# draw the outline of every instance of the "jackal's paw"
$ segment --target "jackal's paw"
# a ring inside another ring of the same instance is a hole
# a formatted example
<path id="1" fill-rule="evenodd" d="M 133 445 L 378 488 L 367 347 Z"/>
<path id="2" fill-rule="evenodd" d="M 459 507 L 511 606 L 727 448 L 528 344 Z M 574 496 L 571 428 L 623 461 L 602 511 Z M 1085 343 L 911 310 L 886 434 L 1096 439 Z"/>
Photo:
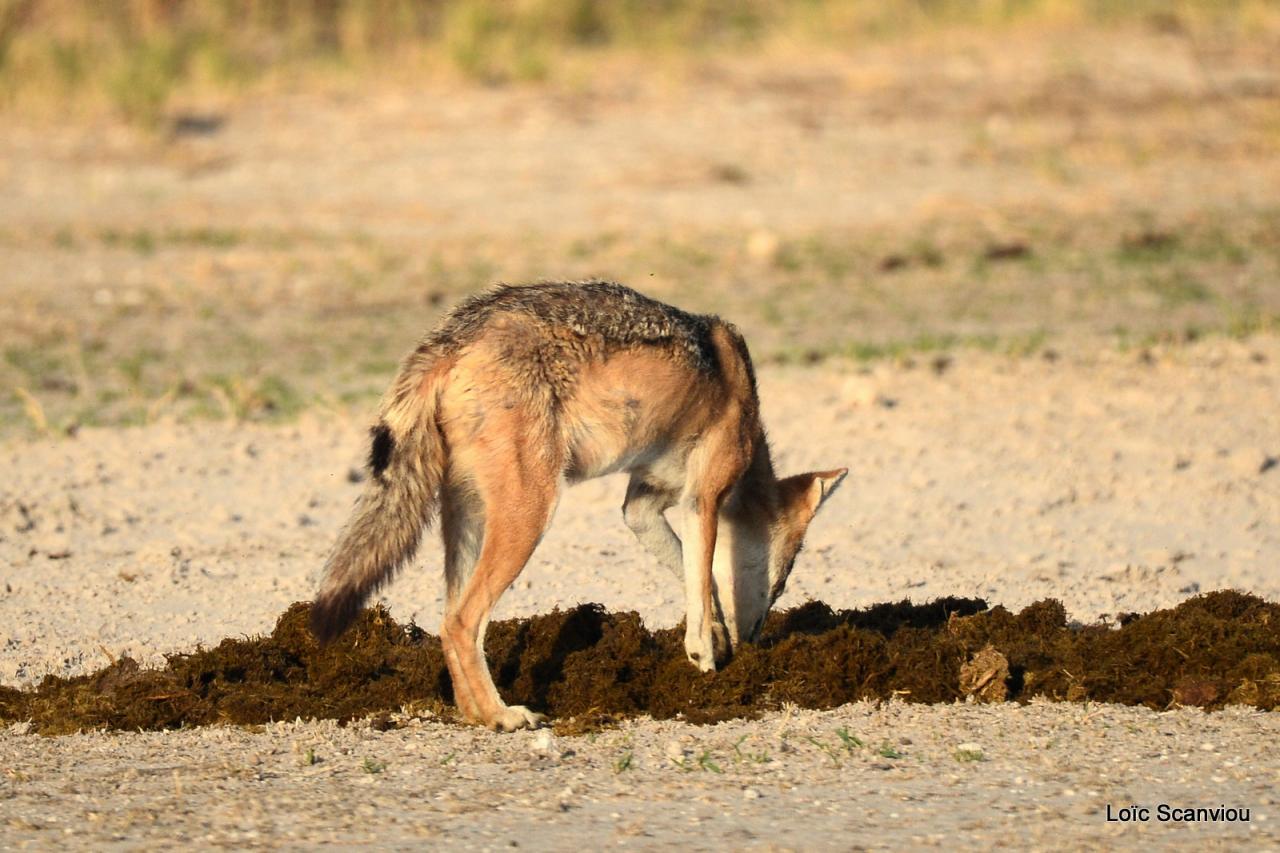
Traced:
<path id="1" fill-rule="evenodd" d="M 713 642 L 710 631 L 696 633 L 686 632 L 685 647 L 687 657 L 701 672 L 710 672 L 716 670 L 716 661 Z"/>
<path id="2" fill-rule="evenodd" d="M 504 706 L 489 723 L 489 728 L 498 732 L 511 732 L 526 728 L 537 728 L 544 724 L 546 719 L 545 715 L 534 712 L 523 706 Z"/>

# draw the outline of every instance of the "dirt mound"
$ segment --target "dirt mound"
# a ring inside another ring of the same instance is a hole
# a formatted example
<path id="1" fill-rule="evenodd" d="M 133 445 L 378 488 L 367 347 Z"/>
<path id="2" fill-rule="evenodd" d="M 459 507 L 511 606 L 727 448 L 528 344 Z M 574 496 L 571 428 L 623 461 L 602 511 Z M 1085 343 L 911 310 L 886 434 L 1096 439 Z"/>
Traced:
<path id="1" fill-rule="evenodd" d="M 1224 591 L 1198 596 L 1173 609 L 1124 618 L 1122 626 L 1069 626 L 1062 605 L 1054 600 L 1039 601 L 1016 614 L 975 599 L 945 598 L 921 606 L 903 602 L 854 611 L 835 611 L 818 601 L 770 616 L 760 644 L 743 648 L 719 673 L 701 674 L 684 660 L 681 627 L 649 632 L 635 612 L 610 613 L 595 604 L 490 626 L 486 648 L 496 681 L 505 700 L 548 712 L 563 728 L 578 730 L 641 714 L 700 723 L 755 716 L 789 701 L 806 708 L 826 708 L 861 699 L 897 697 L 916 702 L 949 702 L 971 695 L 979 701 L 1026 700 L 1034 696 L 1166 707 L 1184 704 L 1212 709 L 1235 702 L 1268 710 L 1280 707 L 1280 605 L 1243 593 Z M 48 677 L 32 692 L 0 687 L 0 721 L 30 720 L 40 733 L 57 734 L 86 729 L 165 729 L 216 723 L 257 724 L 294 717 L 351 719 L 410 706 L 448 714 L 453 697 L 439 641 L 415 626 L 399 626 L 382 608 L 369 609 L 339 642 L 320 650 L 307 630 L 308 604 L 290 606 L 269 637 L 225 640 L 214 648 L 170 656 L 166 668 L 146 671 L 127 657 L 94 674 L 68 679 Z"/>

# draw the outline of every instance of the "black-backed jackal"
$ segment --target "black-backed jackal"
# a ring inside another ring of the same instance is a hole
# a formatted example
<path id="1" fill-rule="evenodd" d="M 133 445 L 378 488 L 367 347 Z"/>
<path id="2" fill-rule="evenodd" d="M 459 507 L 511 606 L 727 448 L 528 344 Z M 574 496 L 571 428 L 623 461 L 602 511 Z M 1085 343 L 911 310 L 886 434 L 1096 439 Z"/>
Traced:
<path id="1" fill-rule="evenodd" d="M 335 639 L 351 622 L 367 598 L 414 554 L 425 528 L 438 510 L 444 539 L 447 602 L 441 637 L 459 711 L 468 719 L 502 731 L 537 725 L 542 717 L 523 707 L 505 705 L 495 688 L 482 651 L 485 629 L 494 604 L 522 570 L 550 522 L 562 485 L 623 470 L 631 473 L 622 515 L 641 543 L 684 582 L 687 614 L 685 647 L 688 659 L 705 672 L 724 662 L 740 642 L 756 640 L 769 608 L 782 592 L 809 522 L 846 473 L 846 468 L 776 479 L 759 413 L 755 377 L 746 345 L 734 327 L 716 317 L 687 314 L 615 283 L 590 282 L 495 288 L 462 302 L 409 354 L 382 404 L 369 455 L 370 480 L 328 561 L 312 614 L 312 629 L 322 643 Z M 683 510 L 678 536 L 663 514 L 673 505 Z"/>

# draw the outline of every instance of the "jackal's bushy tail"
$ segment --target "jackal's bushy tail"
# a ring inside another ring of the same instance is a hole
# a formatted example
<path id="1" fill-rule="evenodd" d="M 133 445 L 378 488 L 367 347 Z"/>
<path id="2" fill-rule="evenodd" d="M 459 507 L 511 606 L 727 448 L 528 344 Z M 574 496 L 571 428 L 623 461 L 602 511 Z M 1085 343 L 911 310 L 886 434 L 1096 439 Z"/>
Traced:
<path id="1" fill-rule="evenodd" d="M 311 611 L 311 631 L 323 645 L 338 637 L 355 619 L 367 598 L 414 556 L 424 532 L 436 510 L 444 465 L 444 452 L 436 421 L 438 393 L 434 377 L 411 364 L 406 365 L 382 408 L 381 420 L 373 429 L 369 461 L 370 479 L 326 564 L 324 578 Z"/>

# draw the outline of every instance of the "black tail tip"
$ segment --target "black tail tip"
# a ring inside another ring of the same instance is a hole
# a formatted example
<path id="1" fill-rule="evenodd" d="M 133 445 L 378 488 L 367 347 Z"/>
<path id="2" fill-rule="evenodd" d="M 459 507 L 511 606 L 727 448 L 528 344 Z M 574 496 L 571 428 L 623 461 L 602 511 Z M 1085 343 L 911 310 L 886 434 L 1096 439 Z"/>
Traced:
<path id="1" fill-rule="evenodd" d="M 327 646 L 341 636 L 355 619 L 359 612 L 360 602 L 356 597 L 348 595 L 320 595 L 311 606 L 309 623 L 312 634 L 321 647 Z"/>

